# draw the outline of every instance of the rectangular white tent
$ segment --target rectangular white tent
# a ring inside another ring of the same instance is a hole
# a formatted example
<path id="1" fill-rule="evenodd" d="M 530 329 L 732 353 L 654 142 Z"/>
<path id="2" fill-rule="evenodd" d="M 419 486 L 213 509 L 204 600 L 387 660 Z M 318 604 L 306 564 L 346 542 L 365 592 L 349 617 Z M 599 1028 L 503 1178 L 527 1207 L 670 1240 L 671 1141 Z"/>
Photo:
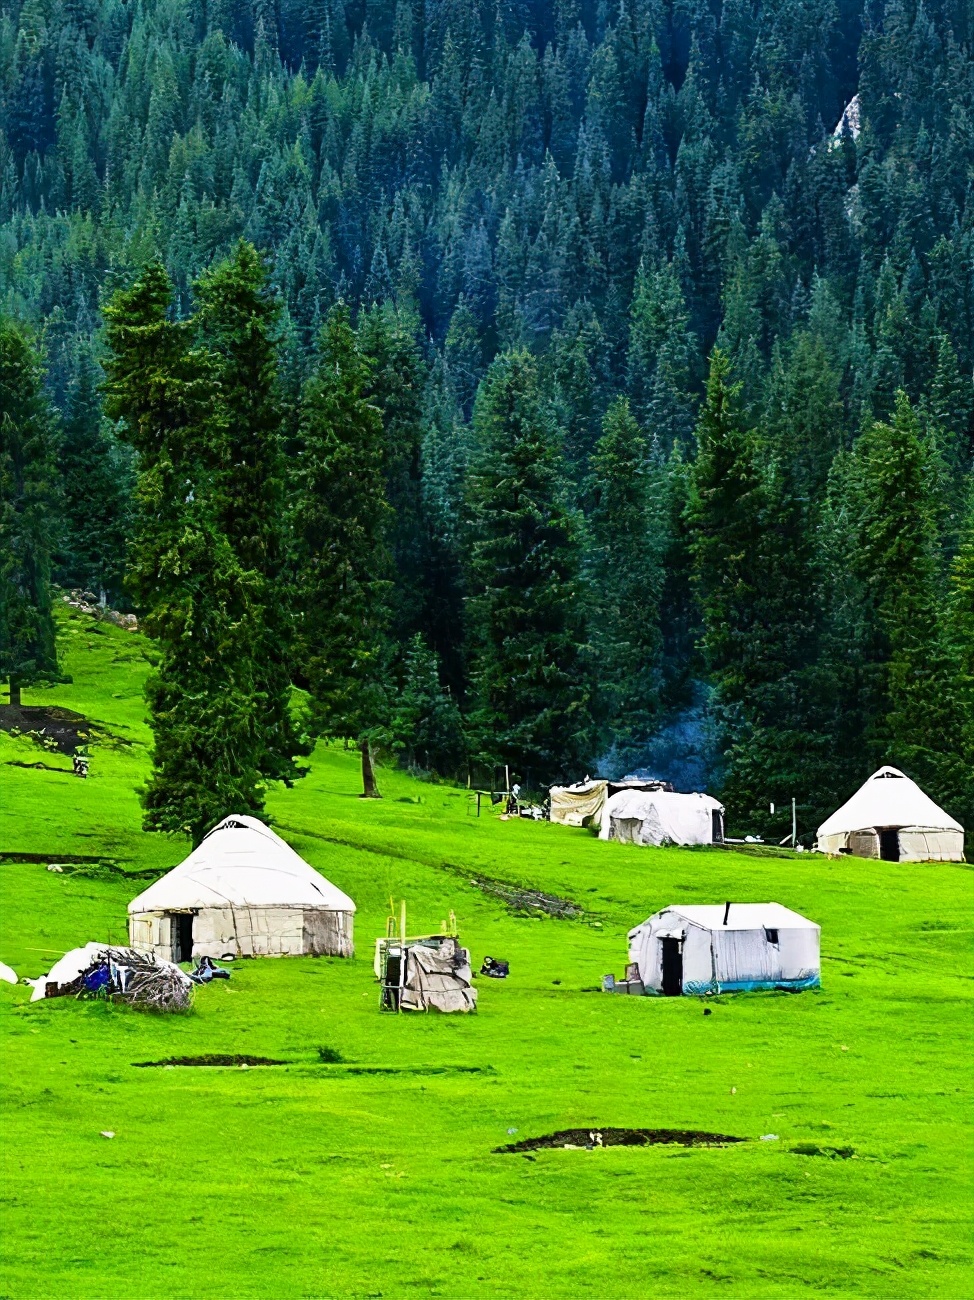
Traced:
<path id="1" fill-rule="evenodd" d="M 820 926 L 777 903 L 771 903 L 675 906 L 663 909 L 629 932 L 629 961 L 637 965 L 646 993 L 668 996 L 774 989 L 801 990 L 820 986 Z"/>

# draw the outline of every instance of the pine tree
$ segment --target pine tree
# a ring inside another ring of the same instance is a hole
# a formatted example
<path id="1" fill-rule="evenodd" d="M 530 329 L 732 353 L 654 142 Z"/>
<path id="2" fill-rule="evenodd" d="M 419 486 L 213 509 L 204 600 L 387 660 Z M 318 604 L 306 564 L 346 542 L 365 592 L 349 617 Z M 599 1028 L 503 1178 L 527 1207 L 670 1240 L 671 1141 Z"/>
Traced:
<path id="1" fill-rule="evenodd" d="M 660 549 L 663 544 L 663 522 L 654 507 L 648 449 L 626 399 L 616 399 L 605 416 L 602 435 L 593 453 L 588 522 L 589 561 L 594 619 L 592 640 L 596 655 L 606 720 L 619 765 L 629 767 L 659 721 L 660 701 L 661 639 L 659 610 L 662 582 Z"/>
<path id="2" fill-rule="evenodd" d="M 87 588 L 116 605 L 122 597 L 127 537 L 131 522 L 134 469 L 128 449 L 116 442 L 104 421 L 98 387 L 102 374 L 89 349 L 83 347 L 77 359 L 75 374 L 68 390 L 59 457 L 62 484 L 64 529 L 57 567 L 58 580 L 64 585 Z"/>
<path id="3" fill-rule="evenodd" d="M 387 543 L 390 508 L 386 499 L 384 479 L 384 435 L 380 410 L 369 401 L 370 368 L 357 343 L 346 308 L 340 304 L 331 310 L 321 335 L 318 366 L 304 393 L 300 432 L 301 448 L 296 474 L 294 519 L 302 622 L 299 633 L 300 662 L 312 699 L 312 723 L 318 733 L 354 740 L 361 750 L 364 797 L 377 797 L 370 744 L 387 736 L 390 684 L 388 639 L 391 564 Z"/>
<path id="4" fill-rule="evenodd" d="M 897 393 L 892 423 L 876 422 L 857 439 L 853 452 L 858 472 L 854 564 L 871 591 L 876 620 L 886 646 L 885 711 L 876 722 L 876 738 L 883 758 L 902 767 L 941 800 L 961 799 L 970 786 L 969 765 L 965 756 L 965 713 L 949 631 L 947 590 L 940 569 L 936 451 L 924 442 L 916 414 L 904 392 Z M 955 575 L 954 600 L 960 599 L 958 588 Z"/>
<path id="5" fill-rule="evenodd" d="M 421 633 L 416 633 L 406 649 L 402 689 L 397 695 L 390 722 L 391 748 L 403 756 L 408 763 L 445 776 L 457 776 L 465 760 L 466 748 L 460 712 L 450 692 L 441 684 L 437 657 Z"/>
<path id="6" fill-rule="evenodd" d="M 22 686 L 59 680 L 55 626 L 52 608 L 51 575 L 52 553 L 57 541 L 57 446 L 53 421 L 43 389 L 41 361 L 21 327 L 0 316 L 0 678 L 7 678 L 11 706 L 20 706 Z"/>
<path id="7" fill-rule="evenodd" d="M 223 530 L 214 489 L 214 467 L 228 437 L 211 358 L 191 345 L 191 328 L 169 321 L 173 288 L 162 266 L 152 265 L 129 290 L 118 291 L 107 307 L 106 411 L 138 453 L 137 518 L 127 577 L 146 632 L 158 645 L 159 661 L 145 688 L 154 737 L 153 772 L 143 797 L 146 829 L 189 833 L 197 844 L 214 823 L 234 811 L 259 815 L 263 808 L 259 763 L 264 752 L 253 658 L 260 625 L 253 574 L 243 570 Z"/>
<path id="8" fill-rule="evenodd" d="M 528 785 L 538 785 L 574 774 L 590 759 L 593 742 L 591 668 L 585 632 L 585 598 L 580 575 L 579 519 L 567 503 L 560 448 L 545 417 L 535 364 L 525 351 L 504 354 L 491 365 L 478 393 L 474 414 L 475 458 L 467 484 L 469 583 L 468 621 L 475 707 L 471 722 L 482 762 L 505 763 Z"/>
<path id="9" fill-rule="evenodd" d="M 231 257 L 202 275 L 195 286 L 198 309 L 195 321 L 199 345 L 213 353 L 213 377 L 218 385 L 223 441 L 215 447 L 211 481 L 216 519 L 252 589 L 257 629 L 253 646 L 254 685 L 260 698 L 260 728 L 264 749 L 259 764 L 262 776 L 290 781 L 295 775 L 293 757 L 308 750 L 292 718 L 290 707 L 293 628 L 292 595 L 286 563 L 285 508 L 285 472 L 282 448 L 283 405 L 277 382 L 277 326 L 281 307 L 271 291 L 265 259 L 248 242 L 240 241 Z"/>

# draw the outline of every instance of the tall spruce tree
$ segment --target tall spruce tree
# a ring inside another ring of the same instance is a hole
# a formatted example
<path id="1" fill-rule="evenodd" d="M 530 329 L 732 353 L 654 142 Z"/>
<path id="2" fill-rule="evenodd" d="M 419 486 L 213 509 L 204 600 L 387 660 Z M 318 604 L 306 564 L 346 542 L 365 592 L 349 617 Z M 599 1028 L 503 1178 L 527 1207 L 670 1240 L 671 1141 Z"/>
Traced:
<path id="1" fill-rule="evenodd" d="M 448 688 L 442 685 L 437 657 L 421 633 L 416 633 L 407 647 L 404 658 L 403 685 L 395 700 L 390 721 L 391 748 L 408 763 L 445 776 L 456 776 L 460 774 L 467 752 L 460 711 Z"/>
<path id="2" fill-rule="evenodd" d="M 567 500 L 561 454 L 556 435 L 545 416 L 536 365 L 525 351 L 501 355 L 488 370 L 477 396 L 474 417 L 475 451 L 467 486 L 469 582 L 468 620 L 475 705 L 471 721 L 481 762 L 506 764 L 524 781 L 535 786 L 578 774 L 593 753 L 591 665 L 586 636 L 585 599 L 580 570 L 580 522 Z"/>
<path id="3" fill-rule="evenodd" d="M 259 814 L 262 810 L 260 763 L 264 750 L 259 714 L 260 694 L 254 671 L 254 647 L 261 629 L 254 575 L 243 569 L 221 525 L 221 513 L 214 489 L 215 467 L 228 438 L 211 358 L 191 345 L 191 327 L 171 322 L 172 286 L 162 266 L 152 265 L 130 289 L 117 292 L 107 307 L 106 411 L 138 452 L 137 515 L 128 579 L 147 634 L 158 644 L 158 663 L 145 688 L 154 740 L 153 771 L 143 798 L 146 829 L 189 833 L 197 844 L 214 823 L 233 812 Z"/>
<path id="4" fill-rule="evenodd" d="M 213 445 L 210 481 L 215 519 L 247 577 L 253 604 L 254 636 L 251 649 L 262 748 L 259 766 L 264 777 L 293 780 L 295 754 L 308 752 L 290 711 L 294 619 L 287 561 L 284 460 L 281 448 L 283 413 L 277 382 L 276 328 L 281 307 L 271 289 L 265 258 L 250 244 L 241 240 L 231 256 L 202 275 L 195 284 L 197 345 L 211 352 L 221 418 L 213 427 L 220 440 Z"/>
<path id="5" fill-rule="evenodd" d="M 304 393 L 300 435 L 301 445 L 295 479 L 294 527 L 297 553 L 299 598 L 302 615 L 299 638 L 301 668 L 312 698 L 312 723 L 317 733 L 354 740 L 361 750 L 364 797 L 378 797 L 371 756 L 371 743 L 386 736 L 389 717 L 390 669 L 388 630 L 390 615 L 390 559 L 387 543 L 390 509 L 385 494 L 383 425 L 380 410 L 367 398 L 371 370 L 359 347 L 344 304 L 331 310 L 321 335 L 317 368 Z"/>
<path id="6" fill-rule="evenodd" d="M 948 591 L 941 568 L 938 540 L 940 509 L 936 450 L 922 437 L 918 418 L 905 393 L 897 393 L 892 421 L 874 423 L 857 440 L 853 453 L 858 471 L 854 560 L 859 576 L 869 585 L 876 622 L 886 650 L 883 715 L 875 720 L 876 757 L 902 767 L 946 803 L 962 802 L 970 788 L 970 765 L 965 750 L 966 720 L 962 685 L 963 671 L 951 644 Z M 955 576 L 953 599 L 957 602 L 959 594 Z"/>
<path id="7" fill-rule="evenodd" d="M 647 445 L 626 399 L 620 398 L 609 408 L 591 460 L 590 507 L 588 518 L 588 541 L 593 613 L 593 638 L 604 718 L 615 751 L 616 765 L 626 767 L 637 757 L 659 720 L 662 642 L 659 610 L 662 582 L 660 559 L 666 528 L 652 497 L 653 481 Z"/>
<path id="8" fill-rule="evenodd" d="M 8 680 L 10 705 L 21 705 L 21 686 L 59 680 L 51 585 L 52 553 L 57 541 L 57 442 L 51 413 L 43 389 L 41 360 L 20 325 L 0 317 L 0 678 Z"/>
<path id="9" fill-rule="evenodd" d="M 135 473 L 130 450 L 116 441 L 103 420 L 99 390 L 101 371 L 89 348 L 81 347 L 67 395 L 59 454 L 59 467 L 62 481 L 64 526 L 58 558 L 57 577 L 63 585 L 87 588 L 114 604 L 122 598 L 127 534 L 131 526 L 132 496 Z"/>

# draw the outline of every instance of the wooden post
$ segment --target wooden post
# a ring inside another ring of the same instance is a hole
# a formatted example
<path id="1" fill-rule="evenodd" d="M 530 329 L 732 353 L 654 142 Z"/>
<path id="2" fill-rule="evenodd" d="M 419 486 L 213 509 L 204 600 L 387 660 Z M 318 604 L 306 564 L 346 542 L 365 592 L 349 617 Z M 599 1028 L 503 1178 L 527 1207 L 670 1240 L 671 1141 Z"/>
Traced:
<path id="1" fill-rule="evenodd" d="M 362 739 L 359 743 L 361 755 L 363 787 L 362 798 L 382 798 L 377 788 L 369 743 L 368 739 Z"/>
<path id="2" fill-rule="evenodd" d="M 9 682 L 9 702 L 11 706 L 17 707 L 21 707 L 21 683 L 11 675 Z"/>

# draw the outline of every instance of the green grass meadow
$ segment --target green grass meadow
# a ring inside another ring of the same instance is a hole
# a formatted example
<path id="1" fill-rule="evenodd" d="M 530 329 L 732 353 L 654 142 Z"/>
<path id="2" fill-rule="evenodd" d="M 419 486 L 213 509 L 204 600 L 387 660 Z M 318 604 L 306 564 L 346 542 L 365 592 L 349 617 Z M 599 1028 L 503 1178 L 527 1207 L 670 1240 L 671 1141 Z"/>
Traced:
<path id="1" fill-rule="evenodd" d="M 563 1298 L 870 1296 L 968 1298 L 973 1294 L 971 1119 L 974 878 L 969 867 L 631 847 L 597 842 L 588 832 L 477 815 L 468 792 L 380 769 L 381 802 L 360 801 L 357 756 L 319 745 L 306 778 L 267 797 L 272 824 L 316 867 L 357 900 L 355 960 L 269 959 L 234 963 L 232 981 L 200 989 L 190 1015 L 165 1018 L 71 998 L 30 1004 L 28 987 L 0 984 L 3 1045 L 0 1300 L 350 1300 L 354 1297 Z M 125 935 L 125 905 L 147 882 L 125 875 L 176 865 L 188 844 L 141 831 L 137 788 L 147 778 L 149 754 L 141 691 L 146 670 L 141 637 L 69 612 L 62 619 L 69 685 L 25 693 L 25 703 L 60 703 L 99 723 L 87 782 L 25 737 L 0 736 L 0 959 L 33 978 L 70 946 Z M 803 994 L 749 994 L 701 1000 L 616 998 L 597 992 L 603 973 L 624 969 L 627 930 L 667 903 L 779 900 L 822 924 L 822 990 Z M 406 898 L 411 933 L 436 928 L 452 907 L 478 967 L 485 953 L 511 960 L 508 982 L 481 980 L 477 1016 L 381 1016 L 370 963 L 392 896 Z M 495 1154 L 494 1147 L 557 1129 L 591 1125 L 704 1129 L 753 1139 L 717 1150 L 661 1147 Z M 576 900 L 584 920 L 522 918 L 471 882 L 474 875 L 529 885 Z M 264 1055 L 288 1062 L 275 1068 L 134 1068 L 134 1063 L 209 1053 Z M 19 854 L 104 856 L 119 864 L 60 874 L 13 859 Z M 321 1063 L 319 1047 L 340 1052 L 343 1062 Z"/>

